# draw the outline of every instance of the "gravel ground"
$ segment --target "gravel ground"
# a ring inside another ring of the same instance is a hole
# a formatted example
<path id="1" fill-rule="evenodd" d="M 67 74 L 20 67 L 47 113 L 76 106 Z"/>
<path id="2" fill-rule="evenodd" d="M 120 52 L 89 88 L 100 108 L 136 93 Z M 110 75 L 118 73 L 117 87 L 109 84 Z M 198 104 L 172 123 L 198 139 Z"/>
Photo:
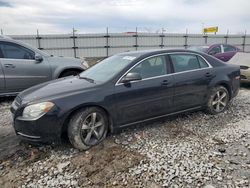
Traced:
<path id="1" fill-rule="evenodd" d="M 2 99 L 0 103 L 0 183 L 1 187 L 151 187 L 204 187 L 208 188 L 217 187 L 250 187 L 250 90 L 249 87 L 241 89 L 239 95 L 232 101 L 228 110 L 221 114 L 213 116 L 201 112 L 189 113 L 152 122 L 127 129 L 116 135 L 111 135 L 101 144 L 85 152 L 81 152 L 72 148 L 67 141 L 58 146 L 44 145 L 33 146 L 26 143 L 22 143 L 14 134 L 11 124 L 11 116 L 9 112 L 9 108 L 13 98 Z"/>

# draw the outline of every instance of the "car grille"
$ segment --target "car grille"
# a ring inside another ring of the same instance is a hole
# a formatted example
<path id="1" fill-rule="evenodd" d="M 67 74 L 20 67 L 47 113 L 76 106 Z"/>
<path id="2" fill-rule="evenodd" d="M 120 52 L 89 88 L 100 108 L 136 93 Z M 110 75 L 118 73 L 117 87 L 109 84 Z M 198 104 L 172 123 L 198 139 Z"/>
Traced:
<path id="1" fill-rule="evenodd" d="M 240 66 L 240 69 L 246 70 L 250 67 L 247 66 Z"/>

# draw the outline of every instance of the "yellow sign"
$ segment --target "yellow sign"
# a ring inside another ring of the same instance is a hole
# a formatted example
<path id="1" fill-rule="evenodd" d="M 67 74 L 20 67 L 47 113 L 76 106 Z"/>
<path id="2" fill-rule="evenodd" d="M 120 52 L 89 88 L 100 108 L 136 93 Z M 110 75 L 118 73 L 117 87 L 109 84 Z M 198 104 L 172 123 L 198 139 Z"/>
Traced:
<path id="1" fill-rule="evenodd" d="M 214 33 L 218 32 L 218 27 L 207 27 L 209 28 L 204 28 L 203 31 L 203 33 Z"/>

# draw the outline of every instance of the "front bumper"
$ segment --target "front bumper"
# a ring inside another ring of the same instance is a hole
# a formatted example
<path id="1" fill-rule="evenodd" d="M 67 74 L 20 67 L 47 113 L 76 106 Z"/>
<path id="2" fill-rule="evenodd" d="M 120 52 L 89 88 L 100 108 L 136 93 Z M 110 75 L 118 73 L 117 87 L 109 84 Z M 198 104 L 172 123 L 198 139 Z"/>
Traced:
<path id="1" fill-rule="evenodd" d="M 62 124 L 60 120 L 56 114 L 56 111 L 53 111 L 44 115 L 38 119 L 36 120 L 25 120 L 21 118 L 20 113 L 21 109 L 14 109 L 14 107 L 12 104 L 11 110 L 13 118 L 13 126 L 16 133 L 19 136 L 23 139 L 30 141 L 39 142 L 52 142 L 57 141 L 61 139 L 61 132 Z"/>
<path id="2" fill-rule="evenodd" d="M 21 120 L 17 118 L 14 121 L 14 127 L 16 134 L 23 138 L 27 140 L 38 142 L 52 142 L 60 139 L 61 131 L 60 127 L 55 118 L 47 117 L 45 115 L 38 120 L 32 121 Z"/>

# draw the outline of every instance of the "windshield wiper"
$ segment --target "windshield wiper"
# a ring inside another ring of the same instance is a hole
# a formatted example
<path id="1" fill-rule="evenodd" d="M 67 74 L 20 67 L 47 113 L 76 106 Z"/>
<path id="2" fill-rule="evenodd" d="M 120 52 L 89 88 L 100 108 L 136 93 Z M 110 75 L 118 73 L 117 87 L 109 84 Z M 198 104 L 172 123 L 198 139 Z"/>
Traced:
<path id="1" fill-rule="evenodd" d="M 78 77 L 80 79 L 84 79 L 90 82 L 91 83 L 95 83 L 93 79 L 86 77 L 81 77 L 79 74 Z"/>

